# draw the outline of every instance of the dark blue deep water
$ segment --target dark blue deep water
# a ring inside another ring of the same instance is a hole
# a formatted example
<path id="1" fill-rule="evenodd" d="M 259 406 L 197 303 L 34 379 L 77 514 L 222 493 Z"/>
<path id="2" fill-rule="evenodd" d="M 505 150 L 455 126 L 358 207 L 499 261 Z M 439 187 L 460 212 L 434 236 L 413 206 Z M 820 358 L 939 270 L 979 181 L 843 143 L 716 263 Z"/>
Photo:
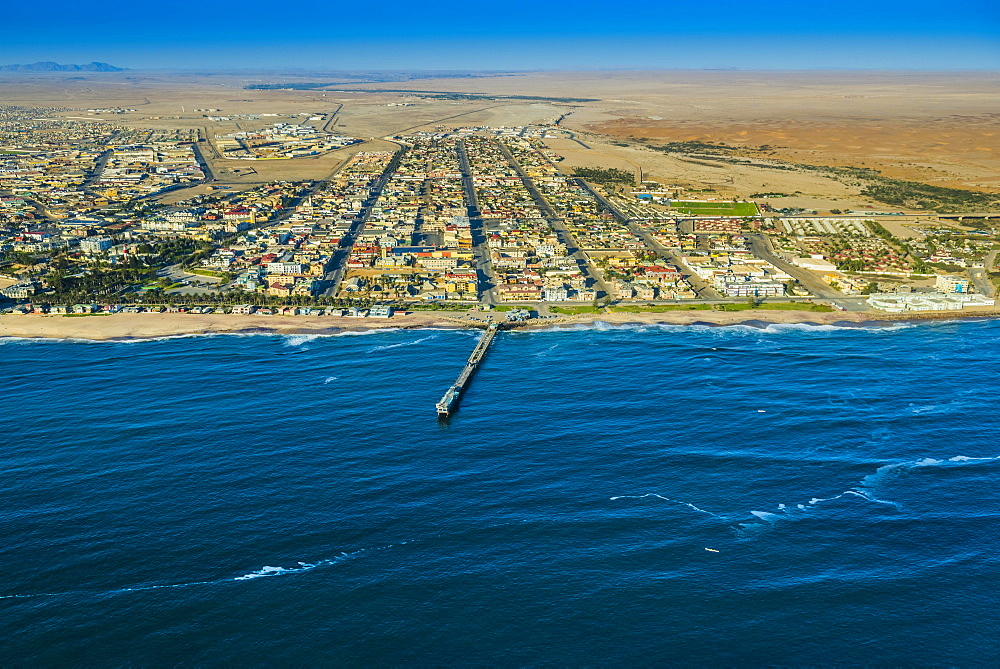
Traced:
<path id="1" fill-rule="evenodd" d="M 964 322 L 858 329 L 808 326 L 607 328 L 501 334 L 451 425 L 439 425 L 432 407 L 463 365 L 476 333 L 426 330 L 346 336 L 213 336 L 120 343 L 0 341 L 2 473 L 0 480 L 0 664 L 30 666 L 223 664 L 234 665 L 832 665 L 865 664 L 992 666 L 1000 665 L 1000 322 Z"/>

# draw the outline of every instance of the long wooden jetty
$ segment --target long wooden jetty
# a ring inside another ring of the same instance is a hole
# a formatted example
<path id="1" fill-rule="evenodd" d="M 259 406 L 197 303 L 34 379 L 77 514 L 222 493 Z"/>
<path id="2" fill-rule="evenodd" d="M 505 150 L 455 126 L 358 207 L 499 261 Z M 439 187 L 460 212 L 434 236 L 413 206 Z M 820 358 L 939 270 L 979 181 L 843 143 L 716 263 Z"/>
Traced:
<path id="1" fill-rule="evenodd" d="M 440 419 L 448 419 L 457 409 L 461 396 L 490 346 L 499 330 L 498 324 L 492 322 L 477 343 L 469 358 L 465 367 L 452 386 L 450 386 L 436 406 L 437 414 Z"/>

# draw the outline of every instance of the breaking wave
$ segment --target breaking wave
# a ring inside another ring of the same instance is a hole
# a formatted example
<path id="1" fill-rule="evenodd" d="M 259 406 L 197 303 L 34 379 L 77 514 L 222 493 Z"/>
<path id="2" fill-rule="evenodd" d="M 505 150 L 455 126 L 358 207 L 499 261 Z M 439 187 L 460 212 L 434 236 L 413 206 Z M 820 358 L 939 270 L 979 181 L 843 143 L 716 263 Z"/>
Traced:
<path id="1" fill-rule="evenodd" d="M 327 567 L 334 566 L 367 553 L 385 550 L 410 543 L 412 541 L 402 541 L 397 543 L 351 552 L 343 552 L 337 556 L 314 562 L 299 561 L 293 566 L 288 567 L 274 566 L 264 566 L 259 569 L 236 576 L 208 580 L 163 584 L 153 584 L 103 590 L 88 590 L 84 589 L 53 592 L 0 595 L 0 600 L 9 599 L 25 599 L 76 596 L 105 596 L 164 589 L 219 585 L 229 583 L 242 582 L 265 578 L 272 578 L 300 574 Z"/>
<path id="2" fill-rule="evenodd" d="M 656 493 L 647 493 L 639 495 L 622 495 L 610 497 L 610 500 L 655 498 L 683 506 L 726 522 L 739 538 L 749 538 L 757 536 L 783 521 L 794 520 L 825 503 L 843 499 L 856 499 L 902 511 L 904 506 L 898 502 L 881 498 L 882 488 L 887 482 L 895 480 L 920 467 L 942 467 L 999 462 L 1000 456 L 985 457 L 955 456 L 947 459 L 924 458 L 914 461 L 888 464 L 877 468 L 875 472 L 866 476 L 855 486 L 829 497 L 813 497 L 806 502 L 789 505 L 781 503 L 772 511 L 756 510 L 748 511 L 754 520 L 739 520 L 732 514 L 724 515 L 706 510 L 693 504 L 681 501 Z"/>

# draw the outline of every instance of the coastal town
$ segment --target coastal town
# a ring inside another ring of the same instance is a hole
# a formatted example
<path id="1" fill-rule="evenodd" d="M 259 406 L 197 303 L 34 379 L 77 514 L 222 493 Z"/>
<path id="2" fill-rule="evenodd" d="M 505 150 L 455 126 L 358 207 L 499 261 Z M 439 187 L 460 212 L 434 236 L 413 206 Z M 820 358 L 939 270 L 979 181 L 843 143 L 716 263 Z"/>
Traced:
<path id="1" fill-rule="evenodd" d="M 461 313 L 472 319 L 528 320 L 615 313 L 770 310 L 895 313 L 932 311 L 978 313 L 995 307 L 1000 216 L 940 216 L 927 212 L 866 209 L 832 211 L 781 209 L 773 194 L 737 197 L 644 178 L 641 172 L 611 167 L 571 168 L 550 140 L 568 136 L 557 122 L 519 126 L 443 125 L 375 140 L 342 134 L 329 113 L 226 115 L 218 109 L 202 109 L 206 126 L 183 129 L 140 129 L 105 119 L 121 110 L 1 107 L 0 116 L 0 312 L 6 318 L 26 314 L 179 313 L 386 319 L 424 311 Z M 225 176 L 245 174 L 261 161 L 323 160 L 326 155 L 331 171 L 326 179 L 249 181 Z"/>

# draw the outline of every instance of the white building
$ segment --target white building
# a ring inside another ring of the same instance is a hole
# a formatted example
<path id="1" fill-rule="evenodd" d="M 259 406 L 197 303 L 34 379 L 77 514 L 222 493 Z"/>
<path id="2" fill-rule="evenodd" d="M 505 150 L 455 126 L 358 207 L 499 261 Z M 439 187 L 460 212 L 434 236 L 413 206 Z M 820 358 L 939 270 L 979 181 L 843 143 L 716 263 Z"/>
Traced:
<path id="1" fill-rule="evenodd" d="M 549 288 L 543 291 L 543 301 L 567 301 L 569 297 L 568 289 L 561 287 Z"/>
<path id="2" fill-rule="evenodd" d="M 37 282 L 29 281 L 10 286 L 0 290 L 0 294 L 10 299 L 26 299 L 35 294 L 40 286 Z"/>
<path id="3" fill-rule="evenodd" d="M 982 295 L 973 294 L 943 293 L 872 293 L 867 301 L 872 308 L 883 311 L 892 312 L 921 311 L 958 310 L 968 307 L 990 307 L 995 306 L 995 300 Z"/>
<path id="4" fill-rule="evenodd" d="M 271 262 L 267 263 L 266 270 L 268 274 L 282 274 L 284 275 L 299 274 L 303 273 L 303 265 L 299 263 L 277 261 L 279 262 Z"/>
<path id="5" fill-rule="evenodd" d="M 950 275 L 937 275 L 935 285 L 936 290 L 946 293 L 969 293 L 969 280 L 962 277 Z"/>
<path id="6" fill-rule="evenodd" d="M 739 281 L 731 282 L 727 281 L 724 285 L 724 291 L 727 297 L 758 297 L 781 296 L 785 294 L 785 286 L 781 282 L 773 281 Z"/>
<path id="7" fill-rule="evenodd" d="M 835 264 L 823 258 L 816 258 L 797 258 L 793 260 L 794 264 L 795 264 L 802 268 L 817 271 L 822 271 L 831 272 L 837 269 Z"/>
<path id="8" fill-rule="evenodd" d="M 82 239 L 79 244 L 81 251 L 85 253 L 101 253 L 112 248 L 114 244 L 113 240 L 109 237 L 87 237 L 89 238 Z"/>

